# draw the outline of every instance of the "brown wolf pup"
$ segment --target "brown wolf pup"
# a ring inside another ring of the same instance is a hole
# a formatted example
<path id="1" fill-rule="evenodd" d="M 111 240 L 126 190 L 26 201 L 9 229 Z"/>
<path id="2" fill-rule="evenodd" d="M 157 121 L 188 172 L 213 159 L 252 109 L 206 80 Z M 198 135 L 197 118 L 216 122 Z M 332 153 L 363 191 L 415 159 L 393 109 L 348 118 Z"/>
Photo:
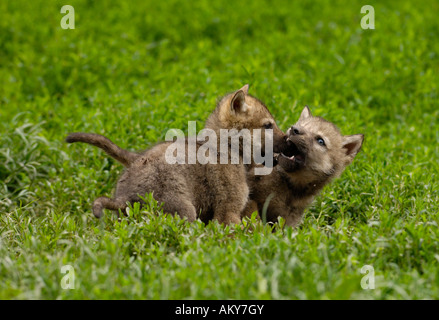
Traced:
<path id="1" fill-rule="evenodd" d="M 170 147 L 175 147 L 174 142 L 163 142 L 141 153 L 135 153 L 122 149 L 106 138 L 98 134 L 80 133 L 72 133 L 66 138 L 66 142 L 84 142 L 99 147 L 126 167 L 117 184 L 114 199 L 106 197 L 100 197 L 93 202 L 93 212 L 96 217 L 101 217 L 104 209 L 126 212 L 127 203 L 142 202 L 140 196 L 153 191 L 153 196 L 159 203 L 163 203 L 164 212 L 175 213 L 191 222 L 198 218 L 206 222 L 213 219 L 225 224 L 239 223 L 241 219 L 241 213 L 248 200 L 249 192 L 246 177 L 248 165 L 243 164 L 241 151 L 239 164 L 202 164 L 198 161 L 193 164 L 188 164 L 188 151 L 193 138 L 185 138 L 182 145 L 185 151 L 183 163 L 169 163 L 167 156 Z M 278 128 L 271 114 L 262 102 L 248 94 L 248 84 L 242 88 L 222 98 L 213 112 L 206 121 L 206 128 L 218 133 L 221 129 L 249 129 L 252 134 L 254 129 L 273 129 L 273 152 L 281 152 L 288 147 L 285 134 Z M 198 142 L 195 146 L 197 154 L 203 144 Z M 211 154 L 209 149 L 209 156 L 219 159 L 219 153 Z M 265 148 L 265 132 L 260 142 Z M 240 143 L 239 148 L 244 148 Z M 229 160 L 231 152 L 228 153 Z"/>
<path id="2" fill-rule="evenodd" d="M 267 222 L 276 222 L 279 216 L 285 218 L 287 226 L 296 226 L 301 220 L 305 209 L 326 184 L 340 175 L 343 171 L 352 161 L 361 148 L 364 136 L 360 134 L 343 136 L 335 125 L 322 118 L 312 116 L 307 105 L 303 110 L 297 123 L 287 130 L 288 141 L 290 145 L 289 150 L 278 154 L 278 164 L 270 174 L 265 176 L 256 176 L 249 173 L 249 184 L 251 188 L 250 200 L 242 216 L 249 216 L 257 210 L 261 218 L 265 207 Z"/>

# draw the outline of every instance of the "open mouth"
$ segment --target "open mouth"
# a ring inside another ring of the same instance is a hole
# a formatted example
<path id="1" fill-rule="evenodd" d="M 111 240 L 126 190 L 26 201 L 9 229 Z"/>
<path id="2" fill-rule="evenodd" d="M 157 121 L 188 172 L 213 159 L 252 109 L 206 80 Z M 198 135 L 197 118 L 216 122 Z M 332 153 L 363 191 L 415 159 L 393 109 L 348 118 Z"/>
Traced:
<path id="1" fill-rule="evenodd" d="M 285 151 L 279 154 L 290 161 L 299 165 L 304 165 L 306 157 L 304 153 L 300 151 L 296 144 L 292 142 L 292 141 L 288 139 L 288 142 L 289 146 L 287 150 L 283 150 Z"/>

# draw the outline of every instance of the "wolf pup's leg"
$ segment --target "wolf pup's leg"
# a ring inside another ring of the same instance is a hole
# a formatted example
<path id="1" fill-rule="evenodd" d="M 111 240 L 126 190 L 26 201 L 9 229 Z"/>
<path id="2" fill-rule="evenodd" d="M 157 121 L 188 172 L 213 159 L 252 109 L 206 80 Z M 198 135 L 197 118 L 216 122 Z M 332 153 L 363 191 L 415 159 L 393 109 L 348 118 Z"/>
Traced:
<path id="1" fill-rule="evenodd" d="M 214 214 L 214 219 L 216 219 L 220 224 L 231 225 L 236 224 L 240 224 L 241 222 L 241 217 L 240 213 L 237 213 L 233 211 L 229 211 L 227 212 L 216 212 L 216 214 Z"/>
<path id="2" fill-rule="evenodd" d="M 241 218 L 242 218 L 246 217 L 251 218 L 252 214 L 256 211 L 258 211 L 258 207 L 256 202 L 253 200 L 249 200 L 246 205 L 244 209 L 241 213 Z"/>
<path id="3" fill-rule="evenodd" d="M 106 197 L 99 197 L 94 201 L 92 210 L 95 217 L 99 218 L 102 217 L 103 213 L 103 209 L 107 209 L 115 211 L 119 217 L 119 211 L 118 213 L 119 208 L 123 213 L 127 207 L 126 201 L 124 201 L 120 199 L 113 199 Z"/>
<path id="4" fill-rule="evenodd" d="M 164 204 L 163 208 L 164 212 L 170 213 L 173 214 L 177 213 L 180 217 L 181 219 L 185 219 L 186 218 L 189 222 L 193 222 L 197 219 L 197 215 L 195 207 L 191 202 L 186 199 L 182 198 L 173 198 L 172 200 L 164 201 L 163 200 Z"/>
<path id="5" fill-rule="evenodd" d="M 242 188 L 230 188 L 230 193 L 225 195 L 227 197 L 219 197 L 217 204 L 214 209 L 214 214 L 213 218 L 217 220 L 221 224 L 229 225 L 241 223 L 241 214 L 245 207 L 248 200 L 248 194 L 249 194 L 247 186 L 243 184 Z"/>

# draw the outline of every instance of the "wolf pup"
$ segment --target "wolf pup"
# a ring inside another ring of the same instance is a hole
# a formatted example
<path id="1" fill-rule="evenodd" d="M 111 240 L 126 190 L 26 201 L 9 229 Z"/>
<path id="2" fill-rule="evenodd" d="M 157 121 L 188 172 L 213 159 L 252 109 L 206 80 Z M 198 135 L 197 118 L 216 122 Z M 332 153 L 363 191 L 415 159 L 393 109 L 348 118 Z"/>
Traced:
<path id="1" fill-rule="evenodd" d="M 352 161 L 361 148 L 364 138 L 362 134 L 343 136 L 335 125 L 320 117 L 313 117 L 307 105 L 303 110 L 297 123 L 287 130 L 287 138 L 290 146 L 288 150 L 278 154 L 278 164 L 269 176 L 256 176 L 249 173 L 249 184 L 251 188 L 250 200 L 242 216 L 249 216 L 257 210 L 261 218 L 265 208 L 267 222 L 276 222 L 279 216 L 285 218 L 287 226 L 295 226 L 300 223 L 305 209 L 322 189 L 327 184 L 333 179 L 339 176 Z"/>
<path id="2" fill-rule="evenodd" d="M 194 164 L 188 164 L 188 151 L 191 138 L 185 138 L 183 148 L 186 152 L 184 161 L 170 164 L 166 156 L 167 150 L 174 142 L 163 142 L 141 153 L 135 153 L 122 149 L 105 137 L 97 134 L 83 133 L 72 133 L 65 140 L 70 143 L 77 142 L 85 142 L 103 149 L 106 153 L 120 162 L 126 167 L 117 184 L 114 199 L 106 197 L 100 197 L 93 202 L 93 212 L 96 217 L 101 217 L 104 209 L 125 212 L 128 203 L 138 202 L 143 203 L 140 197 L 152 191 L 154 199 L 163 204 L 164 213 L 175 213 L 191 222 L 198 218 L 205 222 L 215 219 L 224 224 L 241 223 L 241 213 L 247 203 L 249 195 L 249 190 L 247 182 L 247 171 L 250 165 L 246 165 L 241 161 L 237 164 L 202 164 L 198 161 Z M 218 133 L 223 129 L 247 129 L 253 134 L 253 129 L 272 129 L 273 145 L 273 152 L 285 151 L 288 146 L 285 135 L 277 126 L 272 115 L 262 102 L 248 94 L 248 84 L 244 87 L 222 98 L 213 112 L 206 121 L 206 128 Z M 197 142 L 195 151 L 198 152 L 203 145 Z M 260 143 L 265 147 L 265 133 Z M 242 149 L 239 153 L 242 160 Z M 220 158 L 219 154 L 211 155 Z M 240 143 L 239 148 L 244 148 Z"/>

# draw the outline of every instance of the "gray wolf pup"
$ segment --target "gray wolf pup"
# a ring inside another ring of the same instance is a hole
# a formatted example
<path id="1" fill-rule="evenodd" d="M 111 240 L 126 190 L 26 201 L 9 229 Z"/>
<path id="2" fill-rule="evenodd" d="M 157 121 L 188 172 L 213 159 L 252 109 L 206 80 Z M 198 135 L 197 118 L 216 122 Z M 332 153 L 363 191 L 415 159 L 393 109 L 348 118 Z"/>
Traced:
<path id="1" fill-rule="evenodd" d="M 242 216 L 250 216 L 252 212 L 257 210 L 262 218 L 265 204 L 267 221 L 276 222 L 278 217 L 283 217 L 286 221 L 286 225 L 294 227 L 301 221 L 305 209 L 326 184 L 340 175 L 343 171 L 352 161 L 361 148 L 364 136 L 360 134 L 343 136 L 334 124 L 320 117 L 312 117 L 309 107 L 304 107 L 298 122 L 287 130 L 289 148 L 278 155 L 278 164 L 270 174 L 265 176 L 256 176 L 249 172 L 249 183 L 251 190 L 250 199 Z"/>
<path id="2" fill-rule="evenodd" d="M 183 163 L 169 163 L 166 158 L 166 151 L 174 142 L 163 142 L 141 153 L 135 153 L 122 149 L 105 137 L 97 134 L 83 133 L 72 133 L 65 140 L 70 143 L 77 142 L 84 142 L 99 147 L 126 167 L 117 184 L 114 198 L 102 197 L 97 198 L 93 204 L 93 212 L 96 217 L 101 217 L 104 209 L 125 212 L 128 203 L 138 202 L 142 203 L 140 196 L 152 192 L 154 197 L 159 203 L 163 203 L 164 212 L 175 213 L 191 222 L 198 218 L 205 222 L 215 219 L 224 224 L 236 224 L 241 222 L 241 213 L 248 201 L 249 189 L 247 182 L 247 172 L 251 165 L 246 165 L 241 161 L 237 164 L 202 164 L 197 161 L 195 164 Z M 289 146 L 285 135 L 277 126 L 272 115 L 262 102 L 248 94 L 248 84 L 244 87 L 223 97 L 219 102 L 216 108 L 206 121 L 206 128 L 218 132 L 222 129 L 248 130 L 253 134 L 254 129 L 273 129 L 273 152 L 280 152 L 286 150 Z M 190 138 L 185 138 L 184 147 L 187 156 L 190 142 Z M 265 147 L 265 132 L 260 143 Z M 197 152 L 203 145 L 197 142 L 196 147 Z M 242 150 L 239 151 L 240 157 L 242 157 Z M 245 147 L 240 144 L 239 148 Z"/>

